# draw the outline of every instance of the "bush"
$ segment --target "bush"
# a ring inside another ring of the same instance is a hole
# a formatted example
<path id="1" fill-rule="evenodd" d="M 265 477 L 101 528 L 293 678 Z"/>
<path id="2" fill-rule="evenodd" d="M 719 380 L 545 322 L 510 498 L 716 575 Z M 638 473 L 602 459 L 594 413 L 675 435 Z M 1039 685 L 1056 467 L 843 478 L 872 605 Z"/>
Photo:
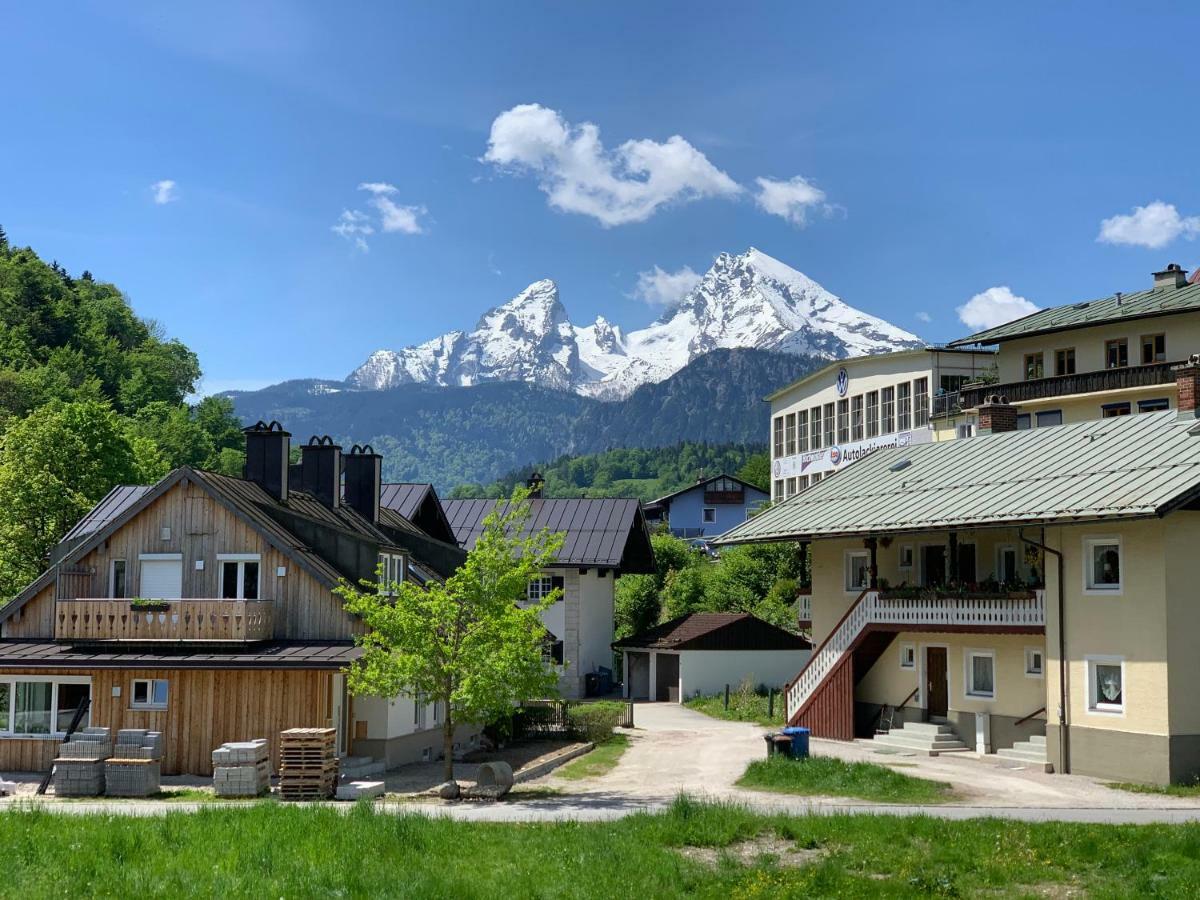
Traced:
<path id="1" fill-rule="evenodd" d="M 572 732 L 581 739 L 599 744 L 611 739 L 615 728 L 619 725 L 623 718 L 626 704 L 614 701 L 600 701 L 602 702 L 577 704 L 570 706 L 568 712 Z"/>

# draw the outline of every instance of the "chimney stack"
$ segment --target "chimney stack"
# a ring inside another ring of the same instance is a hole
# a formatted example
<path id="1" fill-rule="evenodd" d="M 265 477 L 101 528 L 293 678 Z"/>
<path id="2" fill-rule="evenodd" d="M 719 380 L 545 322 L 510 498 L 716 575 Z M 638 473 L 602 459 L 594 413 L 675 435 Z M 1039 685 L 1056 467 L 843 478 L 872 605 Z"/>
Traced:
<path id="1" fill-rule="evenodd" d="M 1200 410 L 1197 409 L 1198 393 L 1200 393 L 1200 354 L 1192 354 L 1187 361 L 1173 368 L 1178 389 L 1177 404 L 1178 417 L 1182 419 L 1193 420 L 1200 418 Z"/>
<path id="2" fill-rule="evenodd" d="M 1187 274 L 1178 263 L 1170 263 L 1165 270 L 1153 273 L 1155 289 L 1165 288 L 1174 289 L 1184 287 L 1188 283 Z"/>
<path id="3" fill-rule="evenodd" d="M 527 481 L 527 487 L 529 490 L 529 499 L 543 499 L 544 478 L 541 473 L 534 471 Z"/>
<path id="4" fill-rule="evenodd" d="M 381 479 L 381 456 L 375 452 L 369 444 L 361 446 L 356 444 L 344 458 L 345 482 L 345 500 L 346 504 L 372 523 L 378 523 L 380 507 Z"/>
<path id="5" fill-rule="evenodd" d="M 301 447 L 301 477 L 303 490 L 312 494 L 324 505 L 331 508 L 338 508 L 341 500 L 341 447 L 333 442 L 329 435 L 319 436 L 313 435 L 307 444 Z"/>
<path id="6" fill-rule="evenodd" d="M 978 435 L 984 435 L 1011 432 L 1017 430 L 1017 411 L 1015 406 L 1009 404 L 1006 397 L 994 394 L 986 397 L 985 401 L 979 408 L 979 416 Z"/>
<path id="7" fill-rule="evenodd" d="M 290 436 L 277 421 L 266 423 L 259 421 L 254 425 L 244 429 L 246 458 L 243 473 L 243 478 L 257 484 L 278 501 L 287 501 L 289 487 L 288 468 L 290 444 Z"/>

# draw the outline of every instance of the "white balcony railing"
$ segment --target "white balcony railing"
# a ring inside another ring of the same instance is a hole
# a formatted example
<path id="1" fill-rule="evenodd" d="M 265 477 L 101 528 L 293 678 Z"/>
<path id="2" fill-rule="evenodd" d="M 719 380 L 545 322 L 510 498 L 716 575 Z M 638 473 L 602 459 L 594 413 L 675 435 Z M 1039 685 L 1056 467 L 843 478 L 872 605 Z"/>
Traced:
<path id="1" fill-rule="evenodd" d="M 986 630 L 990 628 L 1036 628 L 1045 626 L 1044 590 L 1037 590 L 1032 598 L 990 597 L 925 597 L 906 599 L 881 597 L 877 591 L 867 591 L 862 594 L 813 654 L 809 662 L 786 689 L 788 719 L 792 718 L 813 695 L 819 686 L 850 650 L 863 630 L 874 624 L 918 628 L 956 626 Z"/>
<path id="2" fill-rule="evenodd" d="M 797 615 L 798 623 L 802 626 L 807 626 L 811 625 L 812 619 L 812 595 L 804 594 L 797 597 Z"/>

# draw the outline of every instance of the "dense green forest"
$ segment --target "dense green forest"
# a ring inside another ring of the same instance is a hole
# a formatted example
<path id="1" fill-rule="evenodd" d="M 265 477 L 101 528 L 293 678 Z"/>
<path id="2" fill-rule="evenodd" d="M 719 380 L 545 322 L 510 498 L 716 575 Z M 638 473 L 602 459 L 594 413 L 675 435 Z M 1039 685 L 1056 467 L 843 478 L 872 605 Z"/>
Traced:
<path id="1" fill-rule="evenodd" d="M 769 491 L 767 454 L 761 445 L 731 444 L 712 445 L 694 442 L 683 442 L 668 447 L 618 449 L 578 456 L 563 455 L 553 462 L 520 467 L 488 485 L 466 484 L 456 486 L 449 494 L 450 498 L 497 498 L 510 496 L 515 486 L 526 484 L 534 471 L 540 472 L 545 482 L 544 495 L 553 498 L 635 497 L 646 502 L 694 483 L 700 475 L 734 474 Z"/>
<path id="2" fill-rule="evenodd" d="M 238 415 L 245 421 L 278 419 L 295 435 L 330 434 L 345 446 L 368 441 L 384 456 L 384 474 L 388 481 L 430 481 L 444 494 L 459 485 L 487 485 L 524 466 L 568 456 L 599 454 L 611 448 L 671 448 L 684 441 L 711 446 L 757 444 L 767 441 L 769 408 L 762 397 L 826 363 L 818 359 L 770 351 L 721 349 L 707 352 L 661 383 L 645 384 L 621 401 L 604 401 L 522 383 L 497 382 L 451 388 L 411 384 L 387 390 L 365 390 L 340 382 L 304 380 L 286 382 L 257 391 L 232 393 Z"/>
<path id="3" fill-rule="evenodd" d="M 0 227 L 0 498 L 0 605 L 41 572 L 61 535 L 117 483 L 150 483 L 183 463 L 238 474 L 242 466 L 240 425 L 228 400 L 213 397 L 187 404 L 201 373 L 196 355 L 178 340 L 169 339 L 156 323 L 138 318 L 117 286 L 99 281 L 87 270 L 74 277 L 55 261 L 47 264 L 30 248 L 14 248 Z"/>

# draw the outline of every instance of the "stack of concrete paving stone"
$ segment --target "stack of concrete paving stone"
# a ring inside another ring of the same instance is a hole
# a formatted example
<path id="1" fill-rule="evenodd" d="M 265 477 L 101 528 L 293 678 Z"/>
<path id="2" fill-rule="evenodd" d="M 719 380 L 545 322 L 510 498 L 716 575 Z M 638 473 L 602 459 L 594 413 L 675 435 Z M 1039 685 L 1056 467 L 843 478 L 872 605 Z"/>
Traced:
<path id="1" fill-rule="evenodd" d="M 60 746 L 59 755 L 53 762 L 53 783 L 56 796 L 83 797 L 99 796 L 105 792 L 105 762 L 112 754 L 113 749 L 109 728 L 90 727 L 77 732 Z"/>
<path id="2" fill-rule="evenodd" d="M 265 738 L 242 742 L 228 742 L 212 752 L 214 793 L 222 797 L 253 797 L 270 791 L 269 741 Z"/>
<path id="3" fill-rule="evenodd" d="M 362 756 L 348 756 L 339 759 L 339 774 L 335 799 L 352 801 L 365 798 L 370 799 L 384 796 L 386 788 L 385 783 L 382 779 L 386 767 L 384 761 Z"/>
<path id="4" fill-rule="evenodd" d="M 153 732 L 141 729 L 124 729 L 119 731 L 112 755 L 105 764 L 106 793 L 110 796 L 125 797 L 144 797 L 159 793 L 161 786 L 162 736 L 160 732 Z"/>
<path id="5" fill-rule="evenodd" d="M 326 799 L 333 795 L 338 769 L 338 761 L 335 754 L 336 730 L 331 728 L 296 728 L 282 732 L 280 738 L 280 752 L 281 760 L 279 785 L 282 798 L 286 800 L 313 800 Z"/>

